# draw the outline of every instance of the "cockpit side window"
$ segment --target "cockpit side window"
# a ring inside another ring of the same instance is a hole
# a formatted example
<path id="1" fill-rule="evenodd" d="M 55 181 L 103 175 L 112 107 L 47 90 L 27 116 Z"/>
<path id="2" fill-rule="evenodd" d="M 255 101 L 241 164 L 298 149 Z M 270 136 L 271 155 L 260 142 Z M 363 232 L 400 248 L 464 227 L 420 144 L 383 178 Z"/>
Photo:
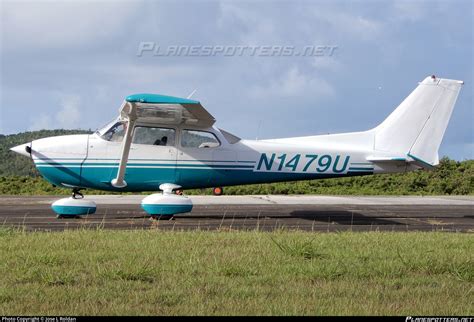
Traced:
<path id="1" fill-rule="evenodd" d="M 133 143 L 136 144 L 154 145 L 163 146 L 175 146 L 175 130 L 168 128 L 148 127 L 140 126 L 136 126 L 134 130 Z"/>
<path id="2" fill-rule="evenodd" d="M 117 122 L 108 130 L 101 137 L 105 140 L 113 142 L 121 142 L 123 139 L 125 135 L 127 127 L 127 123 L 119 121 L 120 122 Z"/>
<path id="3" fill-rule="evenodd" d="M 185 148 L 212 148 L 220 146 L 220 142 L 214 134 L 210 132 L 201 131 L 197 130 L 182 130 L 181 135 L 181 146 Z"/>

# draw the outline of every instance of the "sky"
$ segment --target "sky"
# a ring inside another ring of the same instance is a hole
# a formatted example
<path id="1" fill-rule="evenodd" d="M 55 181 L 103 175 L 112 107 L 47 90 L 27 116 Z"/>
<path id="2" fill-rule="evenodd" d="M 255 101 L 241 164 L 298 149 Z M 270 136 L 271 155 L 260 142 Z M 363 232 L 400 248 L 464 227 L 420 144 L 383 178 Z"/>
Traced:
<path id="1" fill-rule="evenodd" d="M 125 96 L 136 93 L 154 93 L 184 97 L 196 90 L 192 98 L 200 101 L 217 120 L 216 125 L 243 138 L 254 139 L 275 138 L 367 130 L 382 122 L 416 86 L 418 82 L 431 75 L 465 81 L 440 149 L 440 155 L 460 160 L 474 159 L 473 58 L 473 1 L 191 1 L 14 1 L 0 0 L 0 133 L 8 134 L 31 130 L 63 128 L 97 129 L 118 115 L 118 110 Z M 235 48 L 245 48 L 255 51 L 236 54 Z M 282 54 L 281 47 L 287 48 L 286 55 Z M 310 48 L 309 55 L 300 53 Z M 176 55 L 176 48 L 185 49 Z"/>

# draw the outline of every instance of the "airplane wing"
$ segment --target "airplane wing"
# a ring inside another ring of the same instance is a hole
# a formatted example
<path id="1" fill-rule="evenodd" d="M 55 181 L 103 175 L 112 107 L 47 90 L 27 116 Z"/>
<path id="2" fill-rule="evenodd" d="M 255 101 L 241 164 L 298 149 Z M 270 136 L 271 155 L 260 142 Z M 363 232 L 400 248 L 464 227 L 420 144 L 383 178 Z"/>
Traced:
<path id="1" fill-rule="evenodd" d="M 120 163 L 116 178 L 111 181 L 112 186 L 119 188 L 124 188 L 127 184 L 124 179 L 126 166 L 128 159 L 132 139 L 134 123 L 141 122 L 161 124 L 170 124 L 174 125 L 183 124 L 193 125 L 206 128 L 212 126 L 215 122 L 215 118 L 201 105 L 199 101 L 155 94 L 135 94 L 127 96 L 120 109 L 120 118 L 128 123 L 127 129 L 122 144 L 122 150 Z"/>
<path id="2" fill-rule="evenodd" d="M 120 111 L 122 117 L 126 117 L 132 109 L 136 109 L 136 120 L 149 123 L 170 124 L 185 124 L 206 127 L 212 126 L 215 122 L 215 118 L 201 105 L 199 101 L 155 94 L 135 94 L 127 97 Z"/>

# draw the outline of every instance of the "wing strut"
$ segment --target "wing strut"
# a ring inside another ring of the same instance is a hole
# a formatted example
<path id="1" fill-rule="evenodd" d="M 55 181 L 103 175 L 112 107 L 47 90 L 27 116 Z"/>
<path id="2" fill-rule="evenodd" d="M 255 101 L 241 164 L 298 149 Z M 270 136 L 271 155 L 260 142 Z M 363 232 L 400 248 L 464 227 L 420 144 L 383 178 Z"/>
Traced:
<path id="1" fill-rule="evenodd" d="M 125 135 L 123 140 L 122 147 L 121 157 L 117 174 L 116 178 L 111 181 L 111 186 L 118 188 L 123 188 L 127 186 L 125 179 L 124 181 L 126 167 L 128 160 L 131 144 L 132 142 L 133 130 L 137 116 L 136 107 L 135 105 L 125 101 L 121 108 L 121 119 L 127 122 L 127 127 Z"/>

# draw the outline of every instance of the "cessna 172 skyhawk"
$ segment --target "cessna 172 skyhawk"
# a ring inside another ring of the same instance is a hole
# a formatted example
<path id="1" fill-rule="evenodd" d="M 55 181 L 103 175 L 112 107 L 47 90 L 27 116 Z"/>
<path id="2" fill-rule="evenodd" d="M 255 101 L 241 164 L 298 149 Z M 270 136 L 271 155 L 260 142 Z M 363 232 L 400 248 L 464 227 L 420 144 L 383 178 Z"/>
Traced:
<path id="1" fill-rule="evenodd" d="M 143 198 L 142 207 L 151 217 L 166 216 L 192 211 L 192 201 L 185 196 L 174 192 L 179 189 L 201 188 L 245 184 L 352 176 L 386 173 L 403 172 L 424 168 L 430 169 L 439 163 L 438 151 L 460 89 L 463 82 L 430 76 L 424 79 L 417 87 L 380 125 L 367 131 L 348 133 L 265 140 L 243 140 L 214 126 L 215 118 L 196 100 L 152 94 L 137 94 L 126 97 L 120 109 L 120 117 L 91 135 L 73 135 L 43 138 L 10 149 L 32 158 L 41 175 L 54 185 L 71 188 L 74 196 L 56 201 L 51 208 L 60 216 L 74 216 L 94 213 L 97 205 L 92 201 L 81 198 L 80 189 L 89 188 L 111 191 L 163 191 Z"/>

